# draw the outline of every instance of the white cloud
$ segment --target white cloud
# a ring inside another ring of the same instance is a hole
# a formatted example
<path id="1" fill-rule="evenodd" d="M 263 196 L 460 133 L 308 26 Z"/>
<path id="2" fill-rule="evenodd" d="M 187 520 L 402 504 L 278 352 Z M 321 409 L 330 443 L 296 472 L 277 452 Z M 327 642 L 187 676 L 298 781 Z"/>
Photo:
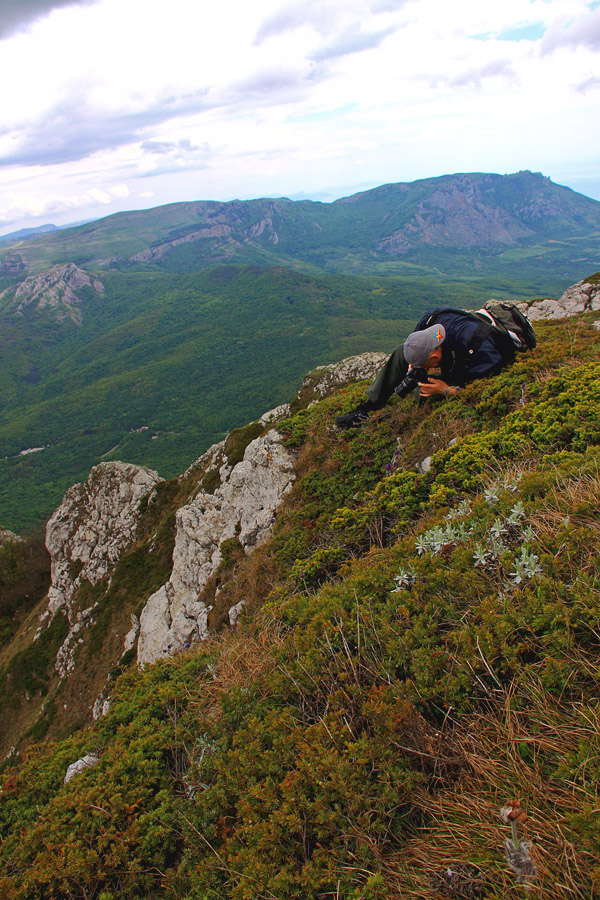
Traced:
<path id="1" fill-rule="evenodd" d="M 600 51 L 600 7 L 592 10 L 587 9 L 575 17 L 561 16 L 554 21 L 545 35 L 542 44 L 542 52 L 546 54 L 564 47 L 575 49 L 580 48 L 585 48 L 596 52 Z"/>
<path id="2" fill-rule="evenodd" d="M 54 196 L 50 195 L 42 199 L 32 199 L 19 203 L 18 194 L 7 195 L 4 207 L 0 207 L 0 222 L 8 224 L 42 218 L 47 219 L 58 216 L 61 221 L 65 214 L 69 217 L 83 211 L 88 211 L 111 205 L 115 199 L 124 199 L 130 196 L 129 188 L 124 184 L 106 187 L 106 189 L 92 188 L 84 193 L 78 194 Z"/>
<path id="3" fill-rule="evenodd" d="M 5 91 L 0 116 L 0 185 L 5 207 L 31 217 L 85 215 L 126 208 L 130 191 L 152 202 L 274 194 L 331 193 L 333 186 L 407 180 L 459 170 L 506 171 L 529 167 L 551 175 L 586 170 L 587 184 L 594 179 L 586 149 L 571 134 L 585 132 L 587 146 L 599 146 L 600 130 L 597 113 L 597 56 L 600 9 L 583 0 L 506 0 L 501 4 L 484 4 L 476 0 L 342 0 L 222 0 L 209 11 L 195 0 L 101 0 L 71 4 L 39 0 L 44 16 L 27 20 L 27 29 L 2 41 L 0 79 L 12 89 Z"/>

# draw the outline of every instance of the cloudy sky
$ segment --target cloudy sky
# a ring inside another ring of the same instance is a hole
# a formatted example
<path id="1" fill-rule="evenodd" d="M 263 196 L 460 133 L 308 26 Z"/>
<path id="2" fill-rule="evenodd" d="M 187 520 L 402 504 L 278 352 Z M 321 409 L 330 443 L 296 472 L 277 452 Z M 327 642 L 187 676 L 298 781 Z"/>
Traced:
<path id="1" fill-rule="evenodd" d="M 600 0 L 452 0 L 94 0 L 0 0 L 0 234 L 47 223 L 64 224 L 173 201 L 281 196 L 329 200 L 383 183 L 405 181 L 456 172 L 512 172 L 528 168 L 600 200 Z"/>

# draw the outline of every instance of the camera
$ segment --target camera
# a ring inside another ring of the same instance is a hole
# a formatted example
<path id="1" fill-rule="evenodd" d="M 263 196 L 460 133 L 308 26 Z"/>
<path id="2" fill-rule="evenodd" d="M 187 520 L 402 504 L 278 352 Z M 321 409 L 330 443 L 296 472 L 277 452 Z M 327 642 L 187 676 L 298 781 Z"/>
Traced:
<path id="1" fill-rule="evenodd" d="M 428 373 L 426 369 L 422 367 L 416 367 L 410 369 L 405 377 L 394 390 L 394 393 L 401 398 L 405 397 L 417 387 L 419 383 L 428 383 Z"/>

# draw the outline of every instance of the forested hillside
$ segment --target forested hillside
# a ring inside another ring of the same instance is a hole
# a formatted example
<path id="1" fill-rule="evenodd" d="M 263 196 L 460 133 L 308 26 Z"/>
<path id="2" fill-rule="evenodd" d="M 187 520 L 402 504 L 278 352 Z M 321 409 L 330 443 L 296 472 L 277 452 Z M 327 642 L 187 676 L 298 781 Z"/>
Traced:
<path id="1" fill-rule="evenodd" d="M 138 672 L 127 660 L 113 674 L 109 711 L 94 724 L 72 731 L 51 678 L 51 649 L 46 648 L 47 670 L 36 656 L 40 683 L 19 687 L 9 662 L 3 674 L 15 711 L 29 702 L 25 694 L 48 694 L 37 729 L 5 763 L 0 808 L 0 893 L 9 900 L 201 900 L 364 898 L 513 897 L 595 897 L 599 890 L 600 833 L 597 814 L 598 726 L 600 423 L 599 312 L 537 325 L 538 347 L 496 377 L 467 386 L 456 400 L 416 406 L 414 399 L 394 400 L 359 429 L 339 433 L 332 420 L 363 397 L 364 385 L 351 383 L 318 400 L 307 391 L 277 428 L 296 457 L 297 480 L 274 519 L 272 538 L 247 557 L 232 540 L 224 553 L 217 586 L 222 609 L 245 603 L 236 626 L 216 617 L 212 638 Z M 172 545 L 172 519 L 185 479 L 165 484 L 158 503 L 146 509 L 138 545 L 114 568 L 112 604 L 102 618 L 107 637 L 124 598 L 142 600 L 142 573 L 154 574 Z M 67 766 L 88 754 L 89 767 L 64 784 Z M 78 650 L 83 673 L 98 658 L 97 646 Z M 27 672 L 27 653 L 11 644 L 22 673 Z"/>
<path id="2" fill-rule="evenodd" d="M 86 478 L 91 466 L 103 460 L 118 459 L 151 466 L 171 478 L 232 429 L 289 398 L 305 372 L 312 367 L 365 349 L 391 349 L 419 315 L 426 297 L 433 301 L 433 292 L 387 280 L 333 276 L 317 278 L 286 269 L 230 268 L 185 275 L 154 275 L 102 276 L 104 293 L 89 296 L 83 307 L 83 325 L 67 319 L 57 322 L 51 309 L 33 310 L 24 315 L 3 317 L 1 386 L 0 443 L 0 523 L 17 532 L 46 519 L 70 484 Z"/>

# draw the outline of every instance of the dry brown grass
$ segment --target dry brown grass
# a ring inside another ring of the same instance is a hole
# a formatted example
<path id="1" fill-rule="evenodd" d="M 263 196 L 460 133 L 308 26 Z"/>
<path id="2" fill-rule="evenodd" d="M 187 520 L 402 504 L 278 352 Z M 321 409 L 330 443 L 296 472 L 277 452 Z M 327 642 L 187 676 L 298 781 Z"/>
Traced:
<path id="1" fill-rule="evenodd" d="M 594 471 L 569 477 L 562 477 L 557 480 L 553 502 L 547 502 L 540 510 L 535 512 L 531 519 L 531 524 L 535 531 L 555 531 L 563 525 L 567 517 L 569 522 L 574 525 L 600 530 L 600 469 L 598 461 L 594 461 Z"/>
<path id="2" fill-rule="evenodd" d="M 259 690 L 262 680 L 277 667 L 274 650 L 283 644 L 284 639 L 275 623 L 263 622 L 260 629 L 253 629 L 252 634 L 244 630 L 226 631 L 207 640 L 204 644 L 208 651 L 215 649 L 215 660 L 210 669 L 210 678 L 195 682 L 190 691 L 192 703 L 201 719 L 218 717 L 220 708 L 220 699 L 235 689 L 246 689 L 250 686 Z"/>
<path id="3" fill-rule="evenodd" d="M 427 405 L 420 410 L 416 408 L 413 412 L 412 417 L 415 421 L 410 421 L 410 439 L 406 445 L 401 460 L 403 466 L 410 468 L 419 463 L 425 458 L 448 447 L 451 441 L 473 433 L 474 427 L 470 419 L 456 415 L 457 407 L 450 403 L 439 402 L 437 406 L 435 421 L 433 425 L 431 419 L 431 408 Z M 406 429 L 407 423 L 403 420 L 399 426 L 399 434 Z M 395 416 L 400 416 L 401 408 L 396 407 Z"/>
<path id="4" fill-rule="evenodd" d="M 570 751 L 589 746 L 591 765 L 600 735 L 600 712 L 598 707 L 582 709 L 583 702 L 568 708 L 548 701 L 541 684 L 531 684 L 526 691 L 515 687 L 485 713 L 462 722 L 448 739 L 456 751 L 461 751 L 465 764 L 456 782 L 445 789 L 434 792 L 426 788 L 416 791 L 413 799 L 423 813 L 425 822 L 418 837 L 411 841 L 395 859 L 387 859 L 391 895 L 419 900 L 444 896 L 576 898 L 590 900 L 600 888 L 600 860 L 587 850 L 577 846 L 570 835 L 569 816 L 585 807 L 598 811 L 598 786 L 591 771 L 587 777 L 585 761 L 569 782 L 551 774 Z M 504 857 L 504 842 L 511 833 L 498 814 L 502 806 L 510 799 L 520 799 L 529 816 L 522 837 L 530 841 L 537 874 L 525 888 L 518 884 Z M 441 894 L 432 888 L 438 872 L 471 864 L 477 867 L 485 877 L 487 888 L 483 894 L 467 893 Z"/>

